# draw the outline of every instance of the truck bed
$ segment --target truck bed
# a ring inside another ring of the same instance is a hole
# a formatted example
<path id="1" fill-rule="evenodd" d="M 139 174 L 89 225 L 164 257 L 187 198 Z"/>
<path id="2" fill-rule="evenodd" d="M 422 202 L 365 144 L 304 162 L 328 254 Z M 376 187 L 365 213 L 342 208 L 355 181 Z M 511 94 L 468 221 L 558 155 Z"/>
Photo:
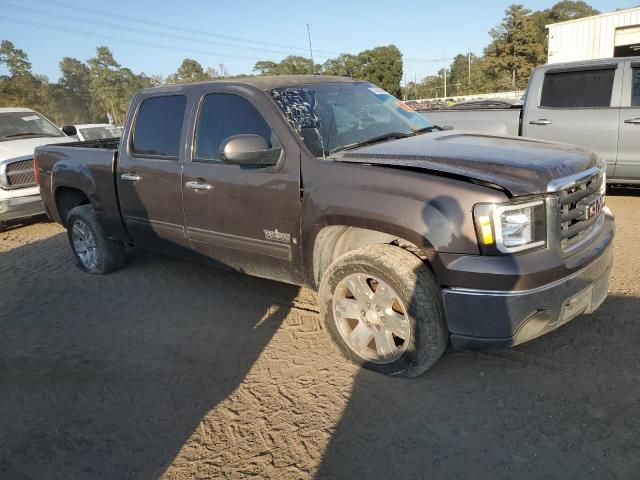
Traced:
<path id="1" fill-rule="evenodd" d="M 95 140 L 37 147 L 35 151 L 35 160 L 39 171 L 41 195 L 46 205 L 57 205 L 62 211 L 48 212 L 53 219 L 65 226 L 66 220 L 64 206 L 54 199 L 64 191 L 73 190 L 86 197 L 93 205 L 97 216 L 104 226 L 118 238 L 126 239 L 127 235 L 121 219 L 116 180 L 118 148 L 121 139 L 101 139 Z"/>
<path id="2" fill-rule="evenodd" d="M 452 110 L 431 111 L 419 112 L 428 120 L 433 124 L 446 129 L 450 127 L 457 130 L 464 130 L 473 131 L 497 135 L 504 135 L 519 136 L 521 109 L 515 108 L 508 109 Z"/>

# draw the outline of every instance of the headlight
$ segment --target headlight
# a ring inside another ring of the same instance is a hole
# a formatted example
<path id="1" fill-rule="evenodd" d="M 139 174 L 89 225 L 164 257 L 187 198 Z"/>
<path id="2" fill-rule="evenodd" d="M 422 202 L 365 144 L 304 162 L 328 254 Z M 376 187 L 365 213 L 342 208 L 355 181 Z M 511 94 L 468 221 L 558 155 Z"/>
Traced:
<path id="1" fill-rule="evenodd" d="M 477 204 L 474 209 L 474 216 L 479 242 L 484 254 L 513 253 L 544 246 L 546 242 L 546 215 L 543 199 L 524 203 L 496 204 Z"/>

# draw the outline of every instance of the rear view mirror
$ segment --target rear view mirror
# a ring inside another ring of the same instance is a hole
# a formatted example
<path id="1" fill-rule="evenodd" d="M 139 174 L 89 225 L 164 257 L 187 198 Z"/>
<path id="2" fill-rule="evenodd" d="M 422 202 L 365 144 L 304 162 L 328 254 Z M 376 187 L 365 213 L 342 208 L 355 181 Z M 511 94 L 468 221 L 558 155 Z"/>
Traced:
<path id="1" fill-rule="evenodd" d="M 67 135 L 68 136 L 73 136 L 78 134 L 76 127 L 72 125 L 66 125 L 61 128 L 61 131 Z"/>
<path id="2" fill-rule="evenodd" d="M 227 138 L 222 144 L 220 154 L 220 158 L 227 163 L 248 166 L 268 166 L 277 164 L 280 154 L 280 149 L 270 148 L 267 142 L 262 136 L 253 134 L 242 134 Z"/>

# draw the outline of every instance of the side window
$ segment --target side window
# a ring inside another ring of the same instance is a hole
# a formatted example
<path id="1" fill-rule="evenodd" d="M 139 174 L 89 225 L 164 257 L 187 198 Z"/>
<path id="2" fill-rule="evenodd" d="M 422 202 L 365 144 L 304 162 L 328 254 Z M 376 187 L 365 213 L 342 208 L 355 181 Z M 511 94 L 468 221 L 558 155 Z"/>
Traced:
<path id="1" fill-rule="evenodd" d="M 540 107 L 570 108 L 610 107 L 615 73 L 615 68 L 607 69 L 561 72 L 551 72 L 546 74 L 544 79 Z"/>
<path id="2" fill-rule="evenodd" d="M 270 149 L 276 141 L 271 129 L 262 116 L 249 101 L 242 97 L 232 94 L 210 94 L 205 96 L 201 106 L 196 132 L 194 161 L 219 161 L 222 143 L 231 136 L 242 134 L 254 134 L 262 136 L 268 142 Z"/>
<path id="3" fill-rule="evenodd" d="M 632 87 L 631 106 L 640 106 L 640 67 L 634 67 L 632 70 Z"/>
<path id="4" fill-rule="evenodd" d="M 186 104 L 186 95 L 173 95 L 171 96 L 162 96 L 149 98 L 143 101 L 138 110 L 131 143 L 131 151 L 135 155 L 174 159 L 178 159 L 181 132 Z"/>

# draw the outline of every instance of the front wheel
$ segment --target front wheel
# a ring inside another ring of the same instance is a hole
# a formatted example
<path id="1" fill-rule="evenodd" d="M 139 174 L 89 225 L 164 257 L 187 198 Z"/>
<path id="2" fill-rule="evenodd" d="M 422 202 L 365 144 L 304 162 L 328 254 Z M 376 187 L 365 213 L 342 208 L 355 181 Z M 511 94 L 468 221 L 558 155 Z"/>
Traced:
<path id="1" fill-rule="evenodd" d="M 384 374 L 415 377 L 429 369 L 443 354 L 448 340 L 440 289 L 427 265 L 412 253 L 391 245 L 375 245 L 350 252 L 337 259 L 322 277 L 320 288 L 320 307 L 323 324 L 333 343 L 346 358 L 367 368 Z"/>
<path id="2" fill-rule="evenodd" d="M 73 208 L 67 218 L 67 231 L 70 244 L 77 261 L 78 266 L 88 273 L 95 274 L 106 274 L 120 269 L 124 266 L 126 258 L 125 245 L 121 242 L 117 242 L 109 239 L 100 225 L 97 221 L 94 209 L 88 204 Z"/>

